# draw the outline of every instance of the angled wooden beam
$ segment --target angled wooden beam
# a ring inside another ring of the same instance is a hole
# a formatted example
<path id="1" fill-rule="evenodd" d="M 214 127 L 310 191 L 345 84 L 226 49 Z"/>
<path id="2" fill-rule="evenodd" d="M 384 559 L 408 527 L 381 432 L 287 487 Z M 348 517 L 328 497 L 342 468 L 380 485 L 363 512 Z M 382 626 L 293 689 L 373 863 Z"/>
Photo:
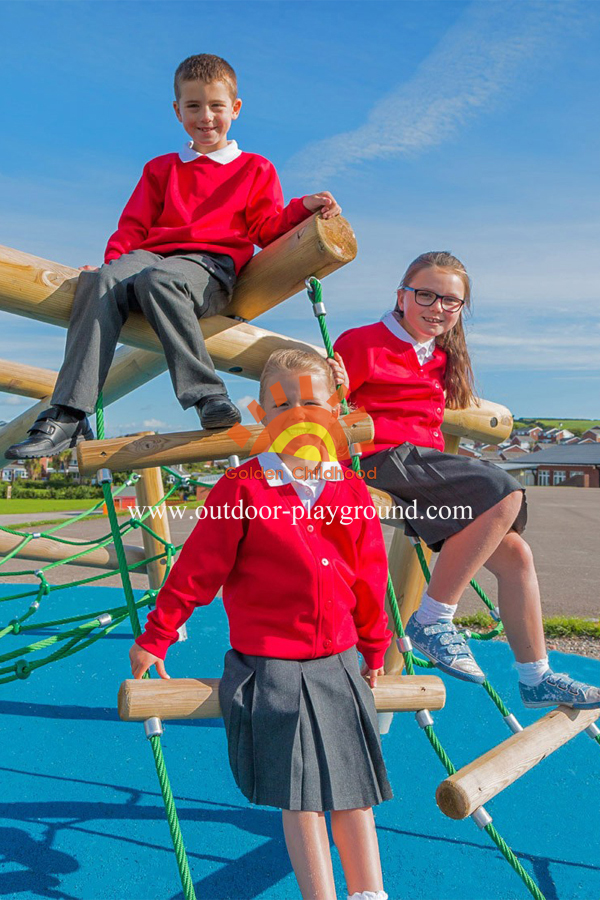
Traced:
<path id="1" fill-rule="evenodd" d="M 600 716 L 600 710 L 576 710 L 563 706 L 559 706 L 528 727 L 512 736 L 442 782 L 437 788 L 436 799 L 440 810 L 451 819 L 463 819 L 470 815 L 564 744 L 593 724 Z"/>
<path id="2" fill-rule="evenodd" d="M 222 716 L 218 696 L 219 679 L 172 678 L 167 681 L 155 679 L 123 681 L 118 692 L 118 712 L 122 721 L 142 721 L 155 716 L 165 720 L 203 718 L 218 718 Z M 381 676 L 373 693 L 377 711 L 416 711 L 425 708 L 439 711 L 445 704 L 445 686 L 440 678 L 433 676 Z"/>
<path id="3" fill-rule="evenodd" d="M 204 335 L 212 338 L 218 331 L 227 330 L 227 316 L 238 316 L 247 320 L 266 312 L 304 288 L 304 279 L 311 275 L 324 276 L 351 261 L 356 254 L 356 241 L 348 222 L 341 217 L 328 220 L 314 215 L 255 256 L 243 270 L 230 304 L 222 316 L 213 317 L 213 325 Z M 58 325 L 67 326 L 79 271 L 11 248 L 0 246 L 0 309 Z M 141 314 L 133 312 L 121 332 L 121 341 L 148 349 L 161 349 L 158 340 Z M 219 354 L 209 350 L 214 359 Z"/>
<path id="4" fill-rule="evenodd" d="M 43 399 L 51 395 L 56 381 L 57 373 L 51 370 L 22 364 L 8 360 L 0 359 L 0 391 L 32 398 Z"/>

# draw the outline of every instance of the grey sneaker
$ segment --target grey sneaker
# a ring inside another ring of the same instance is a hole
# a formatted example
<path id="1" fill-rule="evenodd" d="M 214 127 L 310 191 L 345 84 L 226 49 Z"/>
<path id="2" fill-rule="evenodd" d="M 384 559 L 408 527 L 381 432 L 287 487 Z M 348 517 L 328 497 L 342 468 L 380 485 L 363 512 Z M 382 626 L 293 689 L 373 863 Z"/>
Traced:
<path id="1" fill-rule="evenodd" d="M 429 659 L 441 670 L 462 680 L 482 684 L 487 678 L 477 664 L 463 634 L 459 633 L 453 623 L 440 622 L 432 625 L 421 625 L 413 614 L 406 625 L 405 631 L 414 646 Z"/>
<path id="2" fill-rule="evenodd" d="M 556 673 L 549 671 L 540 684 L 533 686 L 528 686 L 519 682 L 519 688 L 523 704 L 529 708 L 542 708 L 563 705 L 576 709 L 593 709 L 600 708 L 600 688 L 583 683 L 575 680 L 565 673 Z"/>

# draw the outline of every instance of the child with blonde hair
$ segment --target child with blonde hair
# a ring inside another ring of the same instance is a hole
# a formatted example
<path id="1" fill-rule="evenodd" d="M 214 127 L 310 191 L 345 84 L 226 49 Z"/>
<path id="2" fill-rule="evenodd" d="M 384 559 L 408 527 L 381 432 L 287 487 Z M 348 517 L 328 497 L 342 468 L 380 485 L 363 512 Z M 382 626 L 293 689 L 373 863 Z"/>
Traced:
<path id="1" fill-rule="evenodd" d="M 379 519 L 362 480 L 347 477 L 335 459 L 328 459 L 316 426 L 329 419 L 333 432 L 340 411 L 331 368 L 318 354 L 295 350 L 272 353 L 262 374 L 260 395 L 266 429 L 272 442 L 289 433 L 291 443 L 280 452 L 265 452 L 226 473 L 209 493 L 202 519 L 186 542 L 130 655 L 133 675 L 139 679 L 153 664 L 162 678 L 167 678 L 163 660 L 178 631 L 196 607 L 209 604 L 223 585 L 223 602 L 229 619 L 231 650 L 227 651 L 219 694 L 227 735 L 230 767 L 238 786 L 251 803 L 281 808 L 286 843 L 303 899 L 332 900 L 336 896 L 325 814 L 329 811 L 333 835 L 352 900 L 386 900 L 372 807 L 392 797 L 381 749 L 373 695 L 358 666 L 357 649 L 364 659 L 362 673 L 373 687 L 383 670 L 384 654 L 391 641 L 384 605 L 388 564 Z M 305 435 L 309 447 L 292 452 L 299 435 Z"/>

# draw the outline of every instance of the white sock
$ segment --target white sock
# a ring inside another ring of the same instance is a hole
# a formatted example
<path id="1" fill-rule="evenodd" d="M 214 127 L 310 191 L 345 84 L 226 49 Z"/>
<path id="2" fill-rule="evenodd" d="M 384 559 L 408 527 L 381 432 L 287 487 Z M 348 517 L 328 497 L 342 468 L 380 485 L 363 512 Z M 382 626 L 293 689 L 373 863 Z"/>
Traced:
<path id="1" fill-rule="evenodd" d="M 550 668 L 547 655 L 541 659 L 537 661 L 526 663 L 514 662 L 519 675 L 519 681 L 526 686 L 535 686 L 539 685 L 550 670 Z"/>
<path id="2" fill-rule="evenodd" d="M 454 616 L 457 610 L 457 604 L 445 604 L 434 599 L 424 590 L 420 606 L 415 615 L 418 623 L 423 626 L 430 625 L 440 622 L 451 623 Z"/>
<path id="3" fill-rule="evenodd" d="M 385 891 L 381 890 L 376 892 L 369 891 L 359 892 L 355 892 L 352 896 L 348 895 L 348 900 L 388 900 L 388 895 Z"/>

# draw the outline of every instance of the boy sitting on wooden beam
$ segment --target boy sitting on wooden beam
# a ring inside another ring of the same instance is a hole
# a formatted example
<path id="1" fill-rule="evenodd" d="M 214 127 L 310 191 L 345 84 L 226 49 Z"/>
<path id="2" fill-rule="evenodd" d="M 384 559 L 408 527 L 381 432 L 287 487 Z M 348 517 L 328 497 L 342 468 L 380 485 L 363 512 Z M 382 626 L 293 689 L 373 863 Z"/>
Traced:
<path id="1" fill-rule="evenodd" d="M 242 420 L 207 352 L 198 318 L 217 315 L 229 304 L 239 270 L 251 259 L 255 245 L 264 247 L 317 211 L 329 219 L 342 211 L 330 193 L 323 192 L 294 199 L 284 208 L 281 186 L 274 166 L 262 156 L 242 151 L 227 135 L 241 108 L 235 71 L 223 58 L 203 53 L 184 60 L 175 72 L 175 113 L 190 138 L 179 153 L 169 153 L 148 162 L 106 248 L 103 267 L 84 266 L 79 279 L 68 331 L 65 355 L 52 398 L 52 407 L 42 412 L 29 431 L 29 438 L 5 451 L 10 460 L 54 455 L 94 436 L 86 416 L 92 413 L 109 370 L 122 327 L 131 311 L 142 311 L 162 343 L 176 395 L 184 410 L 195 405 L 203 429 L 230 427 Z"/>

